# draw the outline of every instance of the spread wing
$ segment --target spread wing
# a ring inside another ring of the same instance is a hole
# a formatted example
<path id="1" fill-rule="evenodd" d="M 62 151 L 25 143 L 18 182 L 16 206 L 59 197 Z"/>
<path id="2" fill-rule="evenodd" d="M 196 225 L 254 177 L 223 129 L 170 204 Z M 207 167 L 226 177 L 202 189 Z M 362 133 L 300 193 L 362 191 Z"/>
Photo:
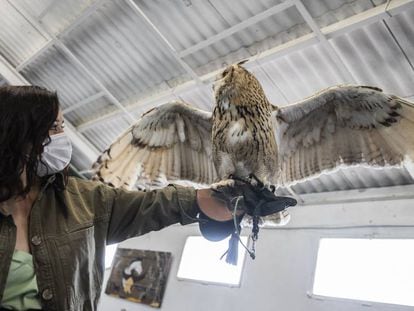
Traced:
<path id="1" fill-rule="evenodd" d="M 217 177 L 211 154 L 211 130 L 212 126 L 211 113 L 191 107 L 187 104 L 182 102 L 171 102 L 152 109 L 142 115 L 140 119 L 114 142 L 99 158 L 93 167 L 95 174 L 94 178 L 117 187 L 129 189 L 134 187 L 161 186 L 172 180 L 186 180 L 203 184 L 211 184 Z"/>
<path id="2" fill-rule="evenodd" d="M 326 90 L 298 103 L 277 109 L 273 113 L 279 157 L 279 170 L 278 179 L 280 184 L 290 184 L 335 168 L 341 165 L 353 165 L 362 164 L 373 166 L 399 165 L 406 159 L 414 160 L 414 104 L 396 96 L 384 94 L 379 88 L 360 86 L 339 86 Z"/>

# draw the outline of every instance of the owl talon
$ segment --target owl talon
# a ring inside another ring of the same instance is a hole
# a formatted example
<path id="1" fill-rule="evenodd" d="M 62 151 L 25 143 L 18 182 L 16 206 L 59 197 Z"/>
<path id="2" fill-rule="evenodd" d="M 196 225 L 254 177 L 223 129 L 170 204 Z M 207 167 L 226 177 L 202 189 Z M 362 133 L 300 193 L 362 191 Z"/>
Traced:
<path id="1" fill-rule="evenodd" d="M 245 178 L 239 177 L 235 175 L 231 174 L 230 176 L 229 174 L 229 179 L 236 181 L 237 181 L 245 183 L 250 183 L 250 180 L 249 180 Z"/>
<path id="2" fill-rule="evenodd" d="M 260 188 L 264 188 L 264 184 L 256 175 L 252 174 L 249 175 L 250 183 L 254 186 L 256 186 Z"/>
<path id="3" fill-rule="evenodd" d="M 223 187 L 233 187 L 235 184 L 235 179 L 225 179 L 211 185 L 210 188 L 211 190 L 216 191 L 220 188 Z"/>

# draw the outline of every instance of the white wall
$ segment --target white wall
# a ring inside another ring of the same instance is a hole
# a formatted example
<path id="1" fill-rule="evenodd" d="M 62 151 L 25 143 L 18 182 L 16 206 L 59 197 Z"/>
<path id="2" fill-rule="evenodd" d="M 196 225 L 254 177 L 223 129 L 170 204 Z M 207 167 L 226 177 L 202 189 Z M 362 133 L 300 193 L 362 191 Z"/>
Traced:
<path id="1" fill-rule="evenodd" d="M 246 310 L 265 311 L 269 310 L 294 311 L 321 311 L 414 310 L 413 308 L 383 304 L 375 304 L 365 306 L 358 302 L 343 300 L 318 300 L 307 294 L 311 292 L 319 239 L 321 237 L 414 237 L 414 227 L 404 227 L 414 225 L 414 198 L 389 201 L 359 202 L 350 203 L 298 206 L 291 209 L 292 220 L 288 226 L 281 229 L 265 229 L 260 231 L 255 261 L 247 257 L 240 288 L 230 288 L 221 286 L 205 285 L 177 280 L 176 276 L 182 250 L 187 236 L 198 235 L 198 227 L 194 225 L 183 226 L 174 226 L 137 238 L 131 239 L 122 243 L 121 247 L 166 251 L 173 252 L 173 262 L 161 309 L 167 311 L 185 311 Z M 103 293 L 99 310 L 155 310 L 150 307 L 111 297 Z M 104 286 L 109 273 L 109 269 L 106 274 Z"/>

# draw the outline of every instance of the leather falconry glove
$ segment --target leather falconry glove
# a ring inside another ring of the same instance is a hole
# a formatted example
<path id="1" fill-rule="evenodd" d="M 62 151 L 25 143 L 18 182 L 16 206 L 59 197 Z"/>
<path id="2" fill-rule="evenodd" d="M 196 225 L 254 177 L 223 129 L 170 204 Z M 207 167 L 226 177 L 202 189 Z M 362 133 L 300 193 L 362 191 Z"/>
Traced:
<path id="1" fill-rule="evenodd" d="M 283 211 L 287 207 L 296 205 L 297 201 L 293 198 L 276 196 L 274 193 L 260 183 L 253 184 L 249 181 L 238 179 L 234 179 L 234 185 L 218 185 L 215 189 L 211 189 L 213 192 L 212 196 L 219 201 L 225 203 L 234 216 L 233 220 L 221 222 L 213 220 L 200 211 L 199 220 L 200 231 L 206 239 L 213 241 L 219 241 L 231 235 L 229 243 L 229 250 L 224 254 L 227 254 L 226 261 L 231 264 L 236 264 L 238 251 L 237 245 L 240 240 L 240 230 L 241 232 L 240 222 L 245 214 L 252 216 L 253 220 L 252 236 L 253 244 L 252 251 L 248 250 L 242 243 L 253 259 L 255 258 L 254 248 L 254 244 L 258 237 L 259 227 L 259 217 L 266 216 Z"/>

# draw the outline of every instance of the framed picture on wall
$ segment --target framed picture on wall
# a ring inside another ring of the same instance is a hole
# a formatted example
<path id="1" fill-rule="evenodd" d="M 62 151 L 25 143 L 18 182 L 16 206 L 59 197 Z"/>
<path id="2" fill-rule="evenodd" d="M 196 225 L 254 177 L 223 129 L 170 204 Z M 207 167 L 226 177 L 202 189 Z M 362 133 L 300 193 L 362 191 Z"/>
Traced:
<path id="1" fill-rule="evenodd" d="M 105 293 L 109 295 L 148 305 L 159 308 L 161 305 L 171 265 L 172 258 L 171 253 L 145 250 L 118 248 L 113 260 L 111 273 L 106 288 Z"/>

